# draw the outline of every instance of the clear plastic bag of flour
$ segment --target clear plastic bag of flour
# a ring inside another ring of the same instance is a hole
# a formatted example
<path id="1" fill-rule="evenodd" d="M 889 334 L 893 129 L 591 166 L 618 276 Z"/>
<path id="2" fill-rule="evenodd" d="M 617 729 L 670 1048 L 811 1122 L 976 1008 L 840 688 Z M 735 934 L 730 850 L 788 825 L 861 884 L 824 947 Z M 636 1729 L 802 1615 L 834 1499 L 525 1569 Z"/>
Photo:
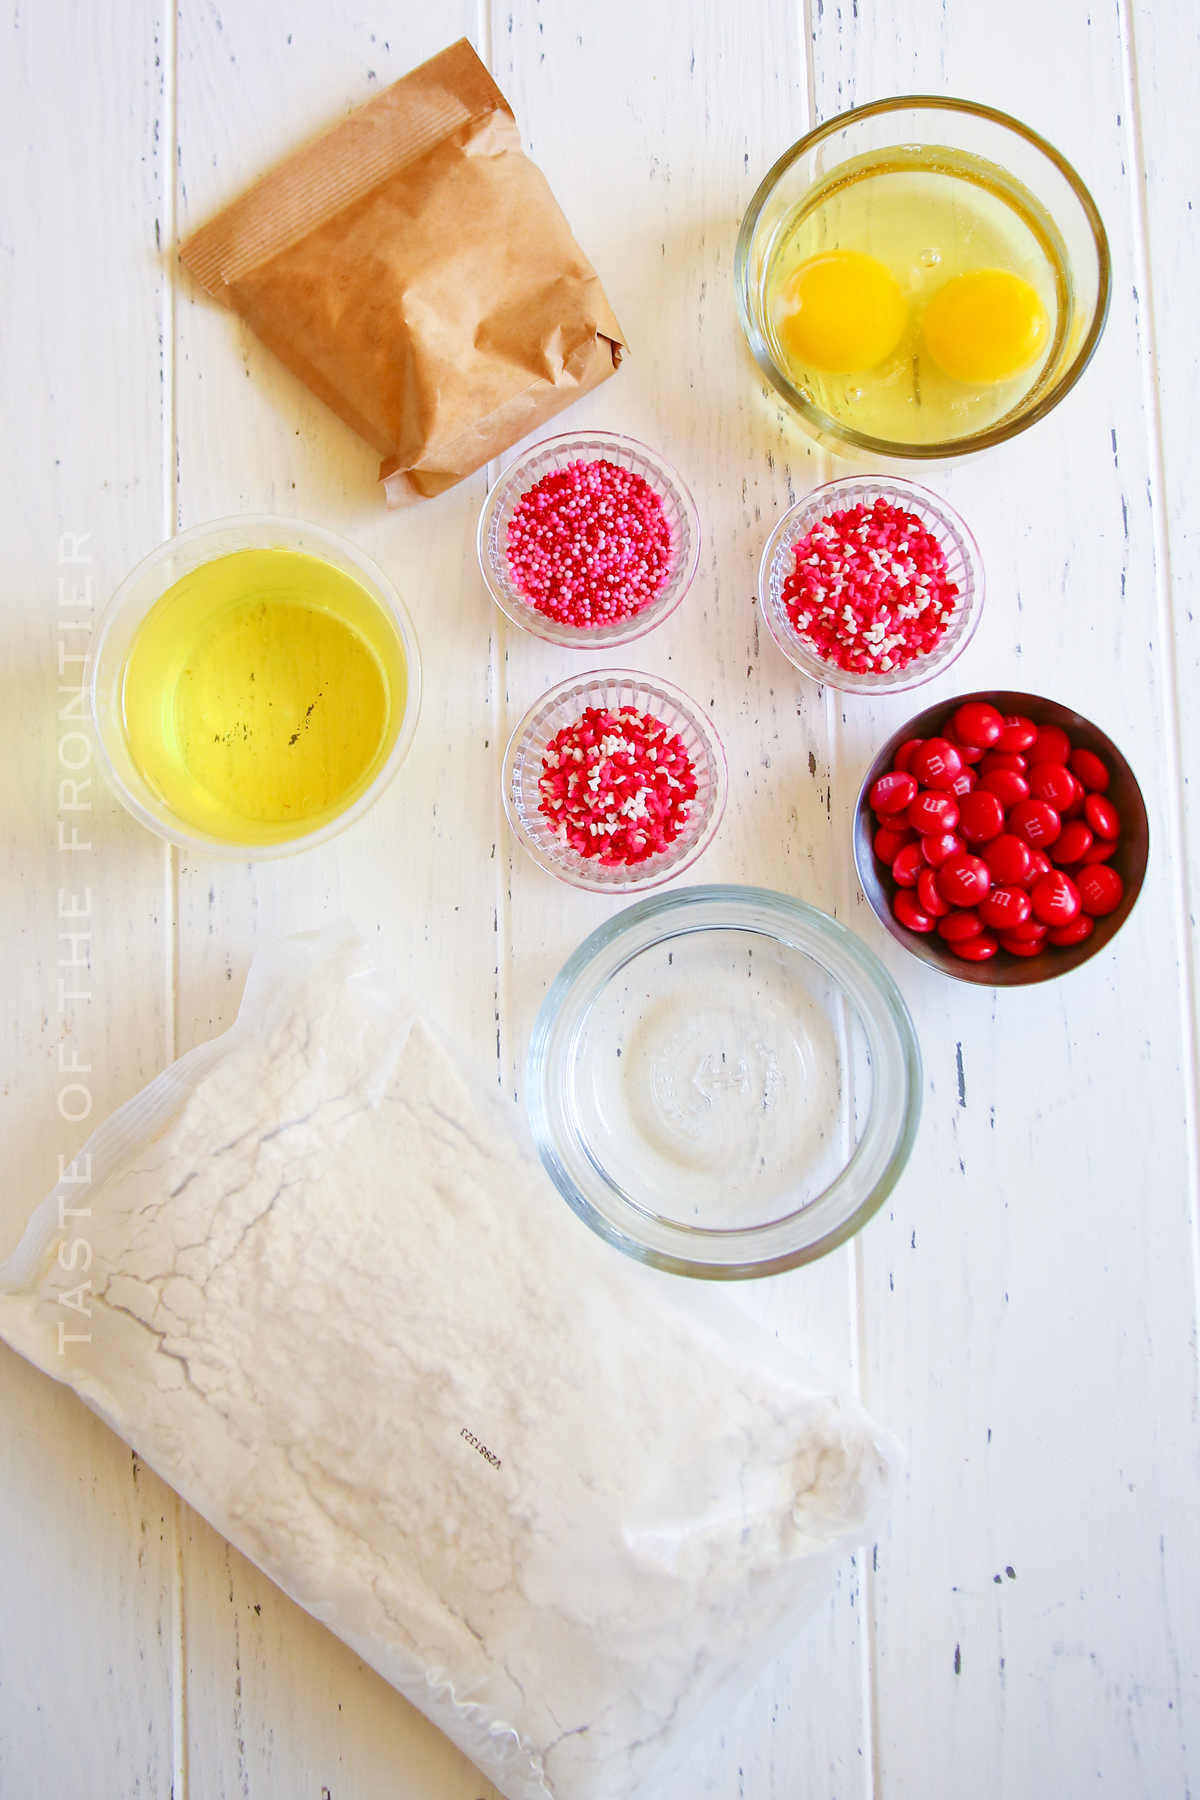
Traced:
<path id="1" fill-rule="evenodd" d="M 754 1677 L 805 1608 L 823 1597 L 836 1562 L 877 1523 L 896 1459 L 895 1445 L 866 1415 L 720 1297 L 636 1266 L 586 1230 L 551 1189 L 515 1106 L 495 1096 L 377 971 L 349 925 L 278 944 L 255 960 L 235 1027 L 180 1061 L 102 1126 L 32 1219 L 18 1251 L 0 1270 L 0 1336 L 47 1372 L 66 1382 L 210 1523 L 431 1718 L 511 1800 L 627 1800 L 663 1776 Z"/>

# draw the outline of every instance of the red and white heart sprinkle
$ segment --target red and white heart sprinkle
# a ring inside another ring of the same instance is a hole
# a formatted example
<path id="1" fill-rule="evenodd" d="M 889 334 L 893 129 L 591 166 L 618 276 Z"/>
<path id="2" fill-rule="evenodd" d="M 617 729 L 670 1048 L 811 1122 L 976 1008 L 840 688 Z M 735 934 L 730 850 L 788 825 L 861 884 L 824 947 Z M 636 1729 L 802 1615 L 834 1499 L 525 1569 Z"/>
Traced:
<path id="1" fill-rule="evenodd" d="M 604 865 L 636 864 L 667 849 L 686 825 L 698 790 L 694 765 L 680 736 L 669 732 L 662 721 L 631 706 L 616 710 L 588 707 L 575 722 L 563 728 L 546 744 L 539 783 L 539 812 L 548 820 L 558 838 L 582 856 L 597 859 Z"/>
<path id="2" fill-rule="evenodd" d="M 934 648 L 953 618 L 959 587 L 947 578 L 947 559 L 936 537 L 927 530 L 916 515 L 879 498 L 870 509 L 860 505 L 824 516 L 794 547 L 795 567 L 783 584 L 782 596 L 789 620 L 806 648 L 815 656 L 843 670 L 858 673 L 885 673 L 903 668 Z"/>

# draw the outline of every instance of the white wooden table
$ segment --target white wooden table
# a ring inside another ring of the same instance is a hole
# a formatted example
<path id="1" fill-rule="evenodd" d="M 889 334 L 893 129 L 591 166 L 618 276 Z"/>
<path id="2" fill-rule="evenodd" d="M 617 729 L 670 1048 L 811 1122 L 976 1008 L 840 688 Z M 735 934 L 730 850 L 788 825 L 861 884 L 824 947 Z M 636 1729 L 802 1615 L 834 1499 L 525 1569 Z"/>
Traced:
<path id="1" fill-rule="evenodd" d="M 9 11 L 0 41 L 3 537 L 0 684 L 4 722 L 1 1252 L 93 1126 L 173 1058 L 230 1024 L 255 947 L 347 911 L 461 1045 L 519 1094 L 530 1026 L 549 979 L 613 904 L 556 886 L 507 837 L 495 777 L 510 725 L 553 679 L 587 662 L 509 629 L 485 597 L 473 550 L 486 473 L 404 516 L 384 514 L 371 453 L 179 270 L 174 244 L 292 147 L 461 34 L 478 45 L 603 282 L 632 347 L 627 367 L 562 422 L 620 428 L 661 448 L 693 486 L 706 533 L 698 583 L 680 611 L 627 656 L 710 702 L 731 757 L 729 812 L 697 876 L 775 886 L 839 914 L 884 957 L 913 1011 L 927 1067 L 922 1130 L 906 1177 L 859 1239 L 812 1269 L 738 1291 L 742 1302 L 862 1397 L 908 1446 L 909 1469 L 883 1536 L 845 1565 L 836 1593 L 753 1695 L 666 1790 L 669 1800 L 964 1800 L 1183 1796 L 1200 1788 L 1195 929 L 1200 823 L 1188 778 L 1200 745 L 1195 540 L 1200 42 L 1188 0 L 952 0 L 611 0 L 346 4 L 344 0 L 94 7 L 52 0 Z M 894 91 L 958 94 L 999 105 L 1047 135 L 1080 170 L 1106 219 L 1116 273 L 1109 326 L 1092 368 L 1052 418 L 990 458 L 930 474 L 979 535 L 991 593 L 975 643 L 938 687 L 878 707 L 821 694 L 780 658 L 756 617 L 756 567 L 767 533 L 792 496 L 835 473 L 763 387 L 736 326 L 731 267 L 739 218 L 764 171 L 812 122 Z M 0 1351 L 0 1795 L 5 1799 L 479 1800 L 494 1790 L 400 1698 L 225 1545 L 62 1388 Z M 293 512 L 352 536 L 395 577 L 418 623 L 428 694 L 414 751 L 378 809 L 323 851 L 258 867 L 195 860 L 164 849 L 93 783 L 90 812 L 60 812 L 59 682 L 86 635 L 61 629 L 171 530 L 241 510 Z M 1001 993 L 949 983 L 892 945 L 856 891 L 849 849 L 849 813 L 872 748 L 926 698 L 984 686 L 1033 688 L 1071 704 L 1110 730 L 1140 774 L 1151 814 L 1152 862 L 1139 906 L 1113 947 L 1061 982 Z M 87 966 L 60 966 L 60 893 L 91 896 Z"/>

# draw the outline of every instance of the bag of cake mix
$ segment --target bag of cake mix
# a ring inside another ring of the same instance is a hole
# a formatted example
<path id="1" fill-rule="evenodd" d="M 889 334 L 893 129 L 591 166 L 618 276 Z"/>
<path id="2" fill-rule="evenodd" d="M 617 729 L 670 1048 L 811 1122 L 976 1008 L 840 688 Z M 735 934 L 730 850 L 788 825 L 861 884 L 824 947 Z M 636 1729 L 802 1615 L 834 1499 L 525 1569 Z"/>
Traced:
<path id="1" fill-rule="evenodd" d="M 592 1234 L 556 1196 L 515 1106 L 488 1089 L 370 962 L 347 924 L 276 945 L 255 960 L 234 1028 L 182 1059 L 101 1127 L 33 1217 L 18 1251 L 0 1270 L 0 1336 L 79 1395 L 211 1524 L 434 1721 L 511 1800 L 629 1800 L 682 1759 L 826 1590 L 837 1561 L 873 1528 L 897 1453 L 855 1400 L 839 1394 L 720 1296 L 636 1265 Z"/>

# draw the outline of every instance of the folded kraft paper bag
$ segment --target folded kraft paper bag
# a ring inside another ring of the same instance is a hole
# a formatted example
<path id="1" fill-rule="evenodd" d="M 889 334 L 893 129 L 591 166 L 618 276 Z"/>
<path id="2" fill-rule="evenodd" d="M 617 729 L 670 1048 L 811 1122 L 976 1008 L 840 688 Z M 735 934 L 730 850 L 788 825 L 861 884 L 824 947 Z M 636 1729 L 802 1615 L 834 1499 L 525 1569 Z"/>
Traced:
<path id="1" fill-rule="evenodd" d="M 178 1062 L 101 1127 L 33 1217 L 18 1251 L 0 1269 L 0 1338 L 70 1386 L 211 1524 L 423 1711 L 513 1800 L 631 1800 L 684 1758 L 826 1593 L 839 1560 L 874 1529 L 896 1465 L 897 1446 L 862 1410 L 720 1296 L 636 1265 L 589 1232 L 552 1189 L 516 1106 L 487 1087 L 371 963 L 352 926 L 278 943 L 253 963 L 236 1025 Z"/>
<path id="2" fill-rule="evenodd" d="M 419 67 L 275 170 L 182 244 L 181 258 L 208 292 L 242 316 L 261 339 L 307 386 L 380 453 L 388 505 L 400 507 L 444 491 L 614 373 L 624 342 L 594 270 L 575 241 L 543 175 L 523 153 L 512 111 L 465 39 Z"/>

